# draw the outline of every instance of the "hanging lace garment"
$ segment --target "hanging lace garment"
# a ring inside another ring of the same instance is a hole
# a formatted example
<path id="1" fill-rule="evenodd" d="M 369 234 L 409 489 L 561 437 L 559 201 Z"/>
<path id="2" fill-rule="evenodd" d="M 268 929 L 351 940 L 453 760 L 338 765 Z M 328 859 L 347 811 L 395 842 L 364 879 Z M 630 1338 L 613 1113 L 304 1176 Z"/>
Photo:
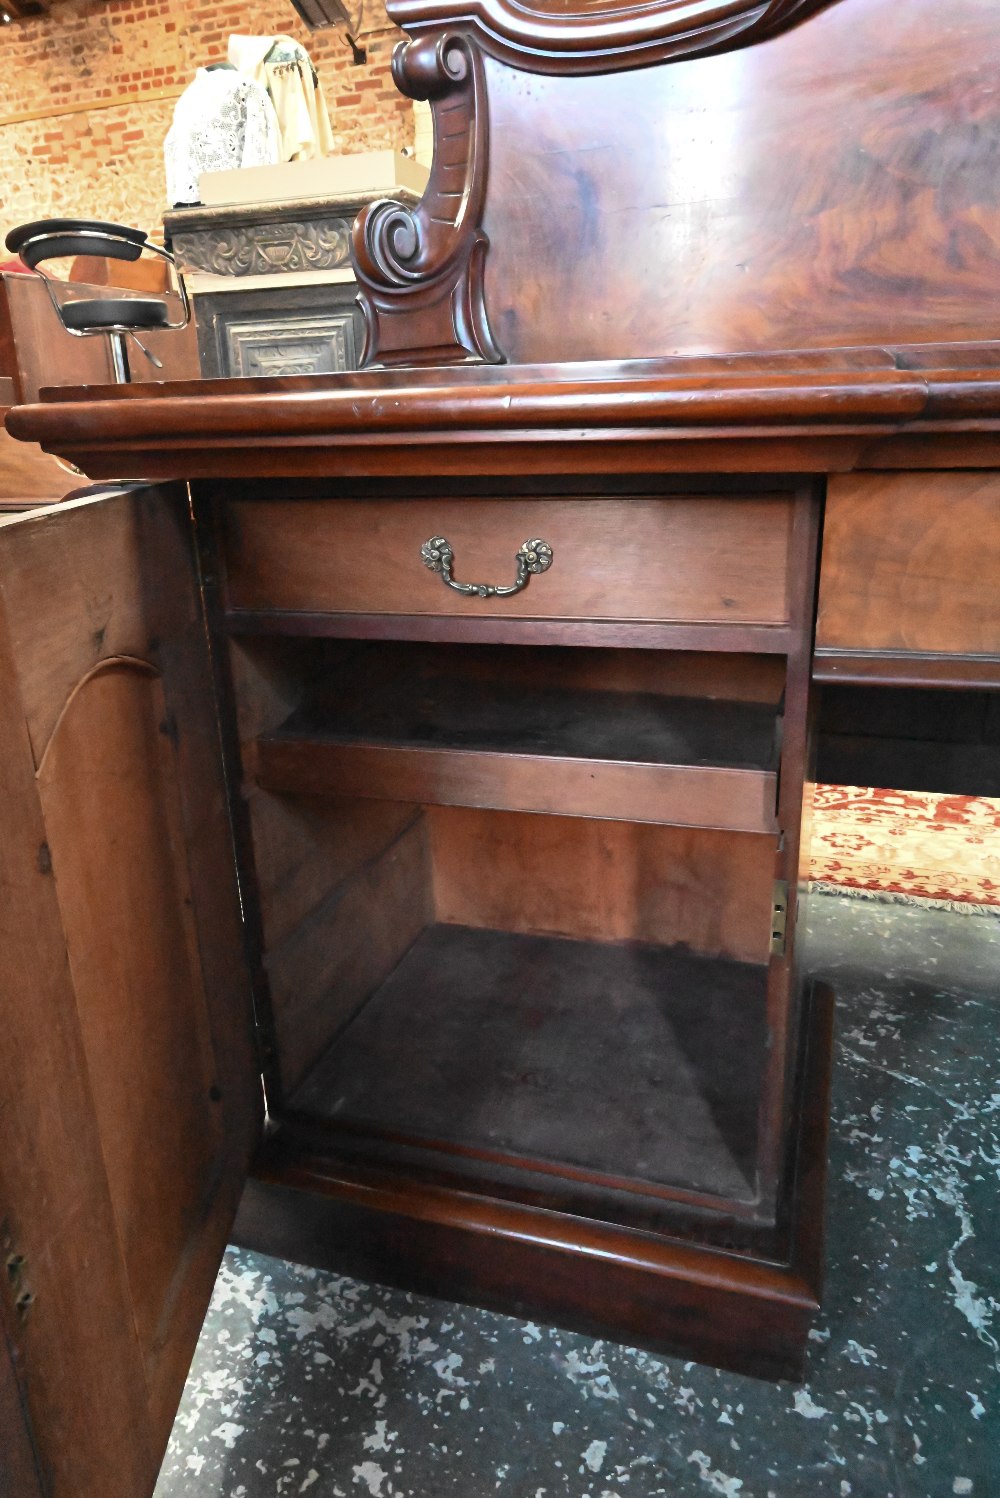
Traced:
<path id="1" fill-rule="evenodd" d="M 273 103 L 281 132 L 283 161 L 306 160 L 331 154 L 334 141 L 328 108 L 316 73 L 305 49 L 293 39 L 285 35 L 260 37 L 234 34 L 229 38 L 228 57 L 241 73 L 265 87 Z"/>
<path id="2" fill-rule="evenodd" d="M 198 68 L 197 75 L 178 100 L 164 146 L 168 202 L 173 205 L 200 203 L 199 178 L 202 173 L 251 166 L 275 164 L 281 159 L 281 137 L 275 110 L 264 87 L 231 68 Z"/>

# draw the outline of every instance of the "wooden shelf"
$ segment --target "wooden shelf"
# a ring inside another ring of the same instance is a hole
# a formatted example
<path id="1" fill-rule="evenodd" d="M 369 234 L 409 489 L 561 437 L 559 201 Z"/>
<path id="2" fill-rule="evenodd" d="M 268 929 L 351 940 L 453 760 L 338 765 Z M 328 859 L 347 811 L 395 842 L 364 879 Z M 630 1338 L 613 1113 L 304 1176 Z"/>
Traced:
<path id="1" fill-rule="evenodd" d="M 552 619 L 537 617 L 454 617 L 443 614 L 391 614 L 231 608 L 223 615 L 227 632 L 236 636 L 346 639 L 560 647 L 612 647 L 710 652 L 742 652 L 782 656 L 794 647 L 795 631 L 789 625 L 607 619 Z"/>
<path id="2" fill-rule="evenodd" d="M 258 740 L 258 781 L 266 790 L 373 798 L 770 833 L 775 827 L 778 715 L 768 704 L 576 689 L 545 688 L 525 683 L 484 682 L 452 674 L 372 683 L 370 690 L 354 688 L 312 699 L 277 731 Z"/>
<path id="3" fill-rule="evenodd" d="M 287 1103 L 291 1114 L 325 1120 L 356 1142 L 363 1135 L 453 1156 L 486 1175 L 548 1174 L 552 1192 L 562 1174 L 565 1188 L 577 1193 L 587 1184 L 660 1197 L 671 1187 L 735 1202 L 753 1200 L 758 1112 L 766 1048 L 766 967 L 641 943 L 610 944 L 438 924 L 427 927 L 391 974 L 343 1030 Z"/>

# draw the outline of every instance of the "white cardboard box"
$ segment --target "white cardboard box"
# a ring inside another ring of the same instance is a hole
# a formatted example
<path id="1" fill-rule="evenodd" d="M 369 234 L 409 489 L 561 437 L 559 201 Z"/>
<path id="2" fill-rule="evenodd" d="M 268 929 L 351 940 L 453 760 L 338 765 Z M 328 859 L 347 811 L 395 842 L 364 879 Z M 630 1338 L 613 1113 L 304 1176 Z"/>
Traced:
<path id="1" fill-rule="evenodd" d="M 385 149 L 266 166 L 252 167 L 203 174 L 199 180 L 202 205 L 213 206 L 359 196 L 390 196 L 402 189 L 419 196 L 425 188 L 429 173 L 427 167 L 397 151 Z"/>

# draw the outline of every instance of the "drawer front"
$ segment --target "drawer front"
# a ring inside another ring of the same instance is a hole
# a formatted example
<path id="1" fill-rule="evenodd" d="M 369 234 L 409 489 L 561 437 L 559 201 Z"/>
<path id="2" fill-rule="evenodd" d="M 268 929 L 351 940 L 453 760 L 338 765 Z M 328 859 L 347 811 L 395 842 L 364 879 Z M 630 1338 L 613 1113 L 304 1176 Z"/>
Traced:
<path id="1" fill-rule="evenodd" d="M 230 609 L 557 619 L 613 619 L 715 623 L 785 624 L 789 617 L 788 561 L 793 502 L 790 494 L 745 498 L 703 496 L 647 499 L 482 499 L 233 501 L 225 509 L 227 605 Z M 552 547 L 552 566 L 513 596 L 484 598 L 461 596 L 421 562 L 421 546 L 432 537 L 446 537 L 454 553 L 455 581 L 509 586 L 517 577 L 516 553 L 527 539 L 540 539 Z"/>
<path id="2" fill-rule="evenodd" d="M 1000 654 L 1000 476 L 978 472 L 857 474 L 830 479 L 824 528 L 817 639 L 819 649 L 986 655 Z"/>

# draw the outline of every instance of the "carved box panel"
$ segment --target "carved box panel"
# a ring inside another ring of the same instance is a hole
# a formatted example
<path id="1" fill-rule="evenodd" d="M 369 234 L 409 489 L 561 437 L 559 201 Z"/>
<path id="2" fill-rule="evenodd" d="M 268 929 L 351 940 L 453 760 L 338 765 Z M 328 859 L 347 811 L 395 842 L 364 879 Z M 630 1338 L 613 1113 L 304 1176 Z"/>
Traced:
<path id="1" fill-rule="evenodd" d="M 330 315 L 294 318 L 278 323 L 267 317 L 232 323 L 225 329 L 230 367 L 227 373 L 246 376 L 269 376 L 342 372 L 356 367 L 352 313 L 345 312 Z"/>
<path id="2" fill-rule="evenodd" d="M 200 362 L 204 377 L 303 375 L 341 372 L 357 368 L 360 322 L 354 282 L 292 287 L 264 287 L 254 290 L 201 294 L 196 300 Z"/>

